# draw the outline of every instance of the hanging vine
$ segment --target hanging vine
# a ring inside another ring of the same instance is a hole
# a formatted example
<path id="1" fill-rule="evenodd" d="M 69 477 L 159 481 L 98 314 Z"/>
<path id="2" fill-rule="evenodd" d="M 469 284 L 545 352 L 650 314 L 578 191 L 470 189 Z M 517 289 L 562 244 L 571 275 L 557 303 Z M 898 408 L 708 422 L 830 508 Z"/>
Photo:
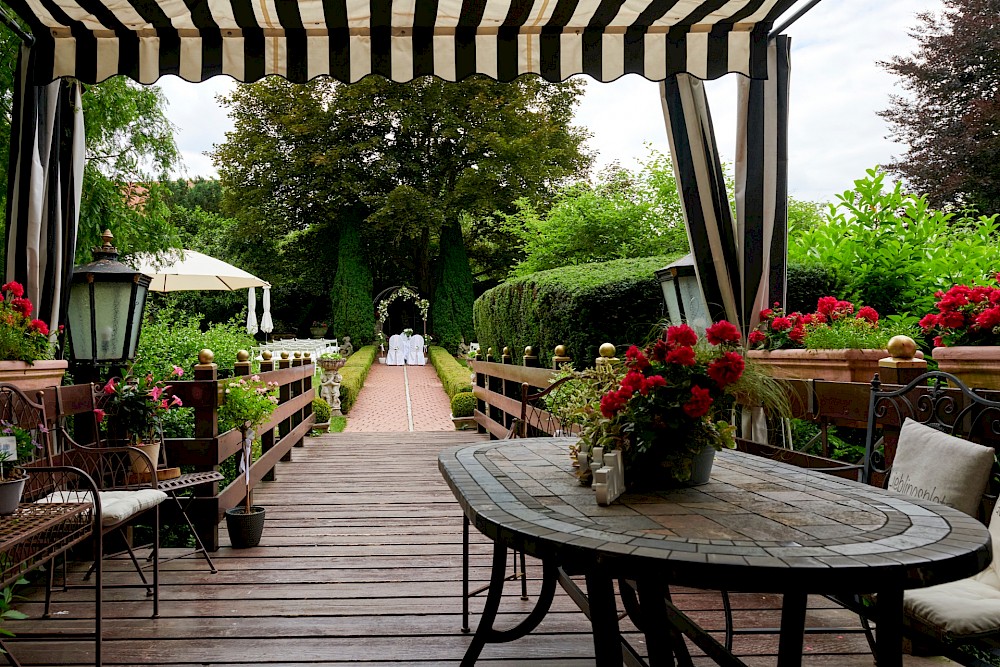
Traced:
<path id="1" fill-rule="evenodd" d="M 418 294 L 406 286 L 400 287 L 379 303 L 377 307 L 377 331 L 381 332 L 384 323 L 388 318 L 388 310 L 391 303 L 398 298 L 405 298 L 413 301 L 419 310 L 422 318 L 426 325 L 427 316 L 430 304 L 428 300 L 420 298 Z"/>

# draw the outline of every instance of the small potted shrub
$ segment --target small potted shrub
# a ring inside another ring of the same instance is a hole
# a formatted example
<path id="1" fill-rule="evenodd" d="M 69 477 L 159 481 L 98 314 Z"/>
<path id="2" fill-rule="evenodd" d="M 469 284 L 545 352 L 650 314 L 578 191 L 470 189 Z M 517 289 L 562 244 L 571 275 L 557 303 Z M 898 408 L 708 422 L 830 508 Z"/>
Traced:
<path id="1" fill-rule="evenodd" d="M 51 341 L 49 328 L 44 321 L 30 318 L 34 307 L 30 300 L 24 297 L 24 289 L 21 284 L 12 281 L 0 286 L 0 369 L 0 382 L 12 383 L 28 395 L 46 387 L 59 385 L 68 364 L 67 360 L 52 360 L 54 347 Z"/>
<path id="2" fill-rule="evenodd" d="M 476 423 L 473 415 L 476 405 L 476 399 L 473 393 L 465 391 L 456 394 L 452 397 L 451 402 L 452 419 L 456 430 L 463 430 L 476 427 Z"/>
<path id="3" fill-rule="evenodd" d="M 323 352 L 318 359 L 318 364 L 323 368 L 327 370 L 336 370 L 343 366 L 346 361 L 341 353 L 331 352 Z"/>
<path id="4" fill-rule="evenodd" d="M 315 419 L 313 429 L 320 432 L 326 432 L 330 425 L 331 409 L 325 400 L 317 397 L 312 400 L 312 409 Z"/>
<path id="5" fill-rule="evenodd" d="M 235 425 L 241 432 L 243 446 L 241 466 L 246 487 L 245 506 L 227 509 L 225 513 L 228 534 L 234 548 L 244 548 L 257 546 L 261 538 L 265 517 L 265 508 L 252 505 L 252 490 L 250 485 L 251 453 L 253 443 L 257 436 L 256 432 L 271 416 L 278 402 L 276 383 L 263 381 L 258 374 L 248 377 L 240 377 L 226 381 L 224 385 L 224 401 L 219 410 L 219 419 Z"/>
<path id="6" fill-rule="evenodd" d="M 11 515 L 18 507 L 28 475 L 23 468 L 17 467 L 19 463 L 28 462 L 35 459 L 44 447 L 37 437 L 37 433 L 3 420 L 0 424 L 0 515 Z"/>

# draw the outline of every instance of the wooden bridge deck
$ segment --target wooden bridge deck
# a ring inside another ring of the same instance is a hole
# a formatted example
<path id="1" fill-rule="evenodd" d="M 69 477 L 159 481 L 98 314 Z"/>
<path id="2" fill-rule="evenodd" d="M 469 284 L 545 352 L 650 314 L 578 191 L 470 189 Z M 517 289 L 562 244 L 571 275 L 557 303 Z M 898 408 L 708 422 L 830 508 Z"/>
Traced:
<path id="1" fill-rule="evenodd" d="M 464 433 L 334 434 L 308 439 L 304 448 L 293 450 L 293 462 L 279 463 L 276 482 L 266 483 L 255 494 L 255 503 L 269 508 L 262 546 L 247 550 L 222 549 L 214 556 L 220 572 L 210 575 L 202 560 L 186 559 L 165 563 L 161 569 L 161 618 L 150 620 L 151 604 L 135 589 L 106 590 L 104 665 L 192 667 L 196 665 L 265 665 L 270 667 L 368 665 L 458 665 L 470 638 L 461 633 L 461 513 L 436 468 L 437 451 L 481 437 Z M 561 590 L 548 617 L 534 634 L 510 644 L 487 646 L 479 665 L 581 666 L 594 664 L 588 621 Z M 869 667 L 873 662 L 860 635 L 819 634 L 806 637 L 806 666 Z M 93 644 L 87 640 L 12 640 L 11 648 L 25 665 L 93 665 Z M 55 595 L 53 619 L 7 623 L 12 631 L 79 629 L 92 612 L 91 591 L 72 591 Z M 777 625 L 780 602 L 772 596 L 736 595 L 736 621 L 744 627 Z M 721 628 L 722 619 L 718 594 L 678 590 L 673 598 L 707 628 Z M 737 650 L 751 666 L 775 664 L 775 636 L 738 636 Z M 815 598 L 810 614 L 810 624 L 857 625 L 849 615 Z M 489 541 L 474 533 L 472 551 L 473 580 L 488 579 Z M 513 622 L 533 604 L 519 600 L 519 586 L 507 584 L 502 620 Z M 41 614 L 40 593 L 32 588 L 18 608 L 35 617 Z M 110 565 L 109 581 L 123 581 L 129 574 L 120 561 Z M 907 665 L 941 664 L 931 659 L 907 659 Z M 484 602 L 481 596 L 471 603 L 477 613 Z M 529 576 L 537 577 L 540 569 L 529 564 Z"/>

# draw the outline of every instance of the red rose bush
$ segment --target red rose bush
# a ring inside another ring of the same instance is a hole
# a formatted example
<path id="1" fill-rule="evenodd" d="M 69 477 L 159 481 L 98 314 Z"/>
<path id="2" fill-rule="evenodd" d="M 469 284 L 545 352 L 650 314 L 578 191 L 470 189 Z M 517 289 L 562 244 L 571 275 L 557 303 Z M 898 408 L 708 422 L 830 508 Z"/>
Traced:
<path id="1" fill-rule="evenodd" d="M 686 324 L 667 327 L 655 341 L 644 349 L 633 346 L 626 352 L 626 372 L 617 387 L 604 394 L 600 402 L 600 412 L 620 430 L 628 484 L 636 475 L 657 476 L 663 467 L 669 467 L 669 473 L 677 482 L 690 479 L 692 458 L 706 447 L 718 449 L 734 447 L 733 429 L 727 422 L 714 420 L 712 416 L 726 412 L 734 399 L 729 391 L 742 377 L 746 365 L 740 350 L 741 338 L 739 330 L 730 322 L 720 321 L 707 328 L 704 341 Z"/>

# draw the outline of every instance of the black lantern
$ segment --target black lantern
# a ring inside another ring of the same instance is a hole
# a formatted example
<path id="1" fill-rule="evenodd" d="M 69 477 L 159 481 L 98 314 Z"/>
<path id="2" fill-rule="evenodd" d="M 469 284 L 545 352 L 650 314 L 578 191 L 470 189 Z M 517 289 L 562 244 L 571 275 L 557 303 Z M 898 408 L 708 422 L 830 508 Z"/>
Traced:
<path id="1" fill-rule="evenodd" d="M 94 262 L 75 267 L 68 307 L 68 324 L 73 356 L 78 363 L 121 365 L 135 357 L 141 322 L 151 278 L 117 261 L 118 251 L 112 244 L 113 236 L 107 229 L 102 235 L 103 245 L 93 249 Z"/>
<path id="2" fill-rule="evenodd" d="M 692 254 L 688 254 L 666 267 L 654 272 L 660 282 L 670 324 L 677 325 L 685 322 L 701 335 L 710 324 L 708 311 L 697 278 Z"/>

